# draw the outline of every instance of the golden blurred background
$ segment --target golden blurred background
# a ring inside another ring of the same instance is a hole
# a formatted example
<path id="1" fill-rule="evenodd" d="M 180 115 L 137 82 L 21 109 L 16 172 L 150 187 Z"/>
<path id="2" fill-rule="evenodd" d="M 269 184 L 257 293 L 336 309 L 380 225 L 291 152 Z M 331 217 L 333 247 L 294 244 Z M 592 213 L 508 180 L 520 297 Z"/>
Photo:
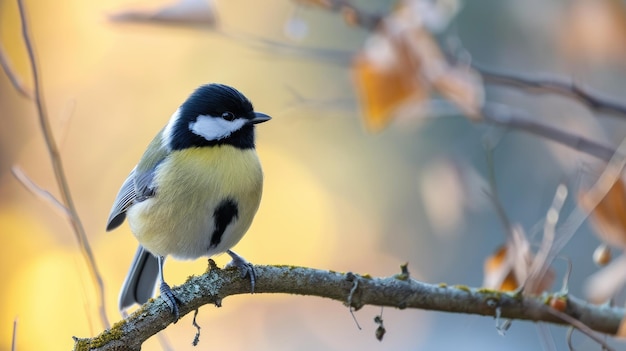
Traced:
<path id="1" fill-rule="evenodd" d="M 412 277 L 430 282 L 464 283 L 475 287 L 481 284 L 482 261 L 504 240 L 500 224 L 487 201 L 456 187 L 451 164 L 474 165 L 483 176 L 486 170 L 482 140 L 487 127 L 473 125 L 461 117 L 422 121 L 399 121 L 397 126 L 374 136 L 363 131 L 347 66 L 285 53 L 270 45 L 253 45 L 241 38 L 267 38 L 296 46 L 356 51 L 368 34 L 363 30 L 349 27 L 333 13 L 299 7 L 285 0 L 215 2 L 218 28 L 110 21 L 111 15 L 130 9 L 154 9 L 171 3 L 163 0 L 60 1 L 25 1 L 43 81 L 43 92 L 72 192 L 105 283 L 107 315 L 112 322 L 120 320 L 116 297 L 137 245 L 127 226 L 105 234 L 105 221 L 119 187 L 151 139 L 190 92 L 202 83 L 219 82 L 235 86 L 251 99 L 256 109 L 275 117 L 257 128 L 257 147 L 266 176 L 263 200 L 253 226 L 235 250 L 255 264 L 286 264 L 386 276 L 399 272 L 400 263 L 408 262 Z M 0 350 L 10 350 L 13 321 L 17 318 L 17 350 L 67 350 L 73 346 L 72 336 L 85 337 L 100 333 L 93 287 L 69 224 L 58 210 L 28 192 L 9 173 L 15 164 L 43 188 L 58 194 L 33 104 L 16 93 L 3 73 L 0 77 L 0 278 Z M 374 339 L 376 307 L 367 307 L 356 313 L 360 331 L 345 307 L 337 302 L 310 297 L 274 295 L 246 295 L 227 298 L 220 309 L 205 305 L 198 318 L 202 329 L 199 348 L 227 350 L 425 350 L 443 349 L 518 350 L 536 349 L 540 343 L 531 323 L 516 323 L 505 339 L 497 335 L 491 319 L 415 311 L 383 310 L 387 335 L 382 343 Z M 514 219 L 529 228 L 543 216 L 555 185 L 575 167 L 576 154 L 528 136 L 507 134 L 496 155 L 504 202 Z M 487 10 L 497 11 L 516 24 L 532 19 L 543 24 L 550 20 L 518 11 L 530 8 L 511 1 L 490 1 L 462 11 L 456 30 L 476 57 L 489 64 L 509 63 L 513 69 L 537 68 L 568 74 L 550 55 L 559 55 L 558 47 L 545 52 L 546 42 L 512 43 L 510 38 L 536 36 L 547 27 L 509 27 L 488 15 Z M 1 0 L 0 5 L 0 39 L 17 73 L 30 86 L 31 77 L 19 28 L 18 8 L 13 1 Z M 578 107 L 559 101 L 549 101 L 537 111 L 584 116 L 570 124 L 579 130 L 605 132 Z M 175 350 L 190 349 L 195 331 L 188 316 L 163 332 Z M 202 274 L 207 261 L 185 262 L 168 261 L 165 273 L 170 284 L 179 285 L 189 274 Z M 625 73 L 620 67 L 584 78 L 611 92 L 624 86 L 614 75 Z M 296 11 L 307 25 L 303 39 L 290 42 L 284 30 Z M 583 261 L 596 240 L 585 234 L 586 241 L 575 241 L 572 256 Z M 393 3 L 361 2 L 378 12 L 392 7 Z M 144 344 L 145 351 L 161 349 L 156 337 Z M 540 16 L 557 16 L 561 9 L 553 5 Z M 593 268 L 587 268 L 572 280 L 579 283 Z M 564 347 L 563 329 L 556 329 L 559 347 Z M 490 30 L 494 43 L 484 43 L 485 30 Z M 219 265 L 227 263 L 225 256 L 216 258 Z M 504 99 L 521 99 L 504 93 Z"/>

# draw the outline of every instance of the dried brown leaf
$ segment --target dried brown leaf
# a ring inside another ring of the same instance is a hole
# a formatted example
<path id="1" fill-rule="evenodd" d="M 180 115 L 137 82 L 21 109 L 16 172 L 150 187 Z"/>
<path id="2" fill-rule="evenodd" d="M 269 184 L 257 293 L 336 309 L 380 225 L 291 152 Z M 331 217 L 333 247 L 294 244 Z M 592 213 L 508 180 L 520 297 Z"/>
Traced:
<path id="1" fill-rule="evenodd" d="M 622 179 L 618 178 L 606 194 L 597 204 L 595 208 L 592 206 L 595 204 L 594 195 L 589 191 L 584 192 L 579 195 L 579 203 L 582 208 L 590 212 L 590 220 L 595 232 L 601 240 L 611 245 L 624 249 L 626 248 L 626 188 Z"/>
<path id="2" fill-rule="evenodd" d="M 375 32 L 371 35 L 362 51 L 358 54 L 354 62 L 355 84 L 362 107 L 366 125 L 370 130 L 377 131 L 385 127 L 393 117 L 393 113 L 402 105 L 409 102 L 421 102 L 428 98 L 435 91 L 454 104 L 471 118 L 478 119 L 483 102 L 484 95 L 481 77 L 471 67 L 451 65 L 447 60 L 438 43 L 430 31 L 428 24 L 428 14 L 434 14 L 438 11 L 428 11 L 428 6 L 436 6 L 430 2 L 415 0 L 401 2 L 394 12 L 385 18 Z"/>
<path id="3" fill-rule="evenodd" d="M 484 279 L 483 286 L 492 289 L 504 291 L 515 291 L 519 286 L 512 269 L 512 265 L 507 262 L 507 245 L 503 245 L 484 261 Z"/>
<path id="4" fill-rule="evenodd" d="M 382 35 L 376 34 L 368 40 L 367 48 L 355 58 L 353 68 L 356 89 L 361 102 L 365 124 L 368 130 L 375 132 L 381 130 L 387 126 L 391 119 L 395 110 L 408 101 L 423 101 L 426 97 L 427 93 L 426 89 L 415 74 L 415 66 L 400 43 Z"/>
<path id="5" fill-rule="evenodd" d="M 531 268 L 535 257 L 530 248 L 530 244 L 521 228 L 515 226 L 510 240 L 485 260 L 484 269 L 484 277 L 483 286 L 492 289 L 499 289 L 507 291 L 515 290 L 525 284 L 525 291 L 534 294 L 539 294 L 550 289 L 555 279 L 555 272 L 551 269 L 547 269 L 541 278 L 535 273 L 531 272 Z"/>

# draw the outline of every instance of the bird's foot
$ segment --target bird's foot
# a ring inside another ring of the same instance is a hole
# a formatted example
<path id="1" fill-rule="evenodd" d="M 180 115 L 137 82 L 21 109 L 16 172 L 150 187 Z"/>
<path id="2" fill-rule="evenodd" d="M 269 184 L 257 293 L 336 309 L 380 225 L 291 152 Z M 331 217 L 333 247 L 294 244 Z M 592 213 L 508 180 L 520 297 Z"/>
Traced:
<path id="1" fill-rule="evenodd" d="M 255 287 L 256 278 L 256 274 L 254 266 L 249 262 L 231 250 L 226 250 L 227 254 L 231 256 L 232 260 L 224 268 L 235 267 L 238 269 L 240 273 L 242 278 L 243 278 L 249 275 L 250 277 L 251 289 L 251 293 L 254 293 Z"/>
<path id="2" fill-rule="evenodd" d="M 174 294 L 169 285 L 163 280 L 160 286 L 160 290 L 161 296 L 168 306 L 170 310 L 174 316 L 174 323 L 176 323 L 180 317 L 179 313 L 178 304 L 178 298 Z"/>

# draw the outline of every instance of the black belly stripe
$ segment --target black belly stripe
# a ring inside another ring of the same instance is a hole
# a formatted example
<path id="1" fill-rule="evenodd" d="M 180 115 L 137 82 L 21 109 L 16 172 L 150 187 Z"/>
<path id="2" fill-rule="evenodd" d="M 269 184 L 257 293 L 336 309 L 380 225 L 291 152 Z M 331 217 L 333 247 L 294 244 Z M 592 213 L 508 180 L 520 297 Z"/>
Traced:
<path id="1" fill-rule="evenodd" d="M 221 241 L 223 235 L 228 225 L 234 221 L 238 216 L 238 208 L 237 204 L 234 200 L 230 199 L 223 199 L 219 204 L 214 211 L 213 216 L 215 228 L 211 236 L 210 247 L 216 247 Z"/>

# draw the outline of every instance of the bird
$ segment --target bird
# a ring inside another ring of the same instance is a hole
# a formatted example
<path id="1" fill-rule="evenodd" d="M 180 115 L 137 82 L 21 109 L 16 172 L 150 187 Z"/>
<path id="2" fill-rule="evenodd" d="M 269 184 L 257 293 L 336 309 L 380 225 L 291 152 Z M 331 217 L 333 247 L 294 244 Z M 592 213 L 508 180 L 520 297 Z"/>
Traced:
<path id="1" fill-rule="evenodd" d="M 237 267 L 242 277 L 249 276 L 253 293 L 256 277 L 253 265 L 231 250 L 247 232 L 260 205 L 263 185 L 263 172 L 255 147 L 255 125 L 272 119 L 269 115 L 255 111 L 250 100 L 234 87 L 216 83 L 199 86 L 172 115 L 166 125 L 154 138 L 119 190 L 108 218 L 106 230 L 110 231 L 120 226 L 126 219 L 139 245 L 120 292 L 119 309 L 123 312 L 134 304 L 144 304 L 153 294 L 160 280 L 160 293 L 177 321 L 179 317 L 178 299 L 164 279 L 163 267 L 167 256 L 182 260 L 196 259 L 204 256 L 209 257 L 226 252 L 233 259 L 227 266 Z"/>

